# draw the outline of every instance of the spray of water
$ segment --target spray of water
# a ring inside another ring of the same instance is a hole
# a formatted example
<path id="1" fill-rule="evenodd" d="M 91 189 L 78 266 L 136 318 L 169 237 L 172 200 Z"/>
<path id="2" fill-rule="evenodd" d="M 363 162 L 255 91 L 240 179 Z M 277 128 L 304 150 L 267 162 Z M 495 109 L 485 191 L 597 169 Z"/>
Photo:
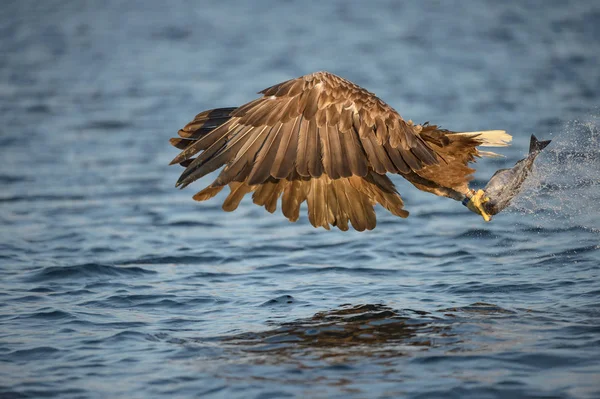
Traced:
<path id="1" fill-rule="evenodd" d="M 517 197 L 507 211 L 512 212 L 535 214 L 535 218 L 541 222 L 558 223 L 564 227 L 579 226 L 600 232 L 600 130 L 598 116 L 593 116 L 589 120 L 568 122 L 559 132 L 548 137 L 542 134 L 537 135 L 541 139 L 552 139 L 551 145 L 543 151 L 536 161 L 533 172 L 525 182 L 522 193 Z"/>

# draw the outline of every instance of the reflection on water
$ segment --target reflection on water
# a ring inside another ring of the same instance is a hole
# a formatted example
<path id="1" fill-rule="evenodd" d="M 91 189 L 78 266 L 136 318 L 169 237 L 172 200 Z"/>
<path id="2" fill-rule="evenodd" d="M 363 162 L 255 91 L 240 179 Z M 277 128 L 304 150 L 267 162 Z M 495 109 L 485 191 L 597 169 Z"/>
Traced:
<path id="1" fill-rule="evenodd" d="M 256 333 L 249 332 L 218 338 L 222 343 L 234 345 L 248 352 L 265 352 L 275 356 L 271 358 L 276 362 L 294 356 L 308 354 L 322 359 L 353 356 L 362 357 L 391 357 L 404 356 L 433 347 L 448 346 L 462 341 L 457 333 L 452 331 L 452 325 L 462 312 L 475 313 L 485 316 L 495 314 L 511 315 L 515 313 L 487 303 L 475 303 L 470 306 L 441 309 L 438 316 L 428 312 L 410 309 L 396 310 L 384 304 L 343 305 L 336 309 L 317 313 L 310 318 L 284 323 L 274 329 Z"/>
<path id="2" fill-rule="evenodd" d="M 432 312 L 409 309 L 398 310 L 384 304 L 344 305 L 332 310 L 319 312 L 310 317 L 282 323 L 267 331 L 251 332 L 194 340 L 202 350 L 223 350 L 212 364 L 198 363 L 198 368 L 218 379 L 226 378 L 243 386 L 253 386 L 258 382 L 275 397 L 283 397 L 298 390 L 306 397 L 329 397 L 328 389 L 334 389 L 338 396 L 352 395 L 369 398 L 373 392 L 382 392 L 391 397 L 417 396 L 444 397 L 448 386 L 456 387 L 453 397 L 486 397 L 488 383 L 507 383 L 501 390 L 508 397 L 518 396 L 521 377 L 507 380 L 503 374 L 496 371 L 498 364 L 509 362 L 516 368 L 530 368 L 545 367 L 549 361 L 559 365 L 566 360 L 556 357 L 533 354 L 522 356 L 514 349 L 523 346 L 530 347 L 536 339 L 534 334 L 524 340 L 510 331 L 522 320 L 531 317 L 529 312 L 511 311 L 490 303 L 477 302 L 463 307 L 442 307 Z M 305 381 L 319 382 L 314 387 Z M 429 378 L 433 372 L 437 377 Z"/>

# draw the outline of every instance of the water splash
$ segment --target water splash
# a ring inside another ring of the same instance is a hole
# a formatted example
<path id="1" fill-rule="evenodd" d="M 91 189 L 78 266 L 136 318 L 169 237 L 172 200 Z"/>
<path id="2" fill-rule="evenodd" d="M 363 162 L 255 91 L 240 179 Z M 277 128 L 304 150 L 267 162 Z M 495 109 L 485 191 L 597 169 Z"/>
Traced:
<path id="1" fill-rule="evenodd" d="M 583 121 L 575 120 L 568 123 L 557 134 L 551 135 L 552 143 L 539 157 L 531 175 L 524 184 L 523 191 L 515 200 L 509 209 L 513 212 L 534 214 L 541 222 L 562 223 L 567 227 L 577 225 L 600 232 L 600 129 L 597 115 Z M 540 135 L 540 139 L 548 139 L 545 135 Z"/>

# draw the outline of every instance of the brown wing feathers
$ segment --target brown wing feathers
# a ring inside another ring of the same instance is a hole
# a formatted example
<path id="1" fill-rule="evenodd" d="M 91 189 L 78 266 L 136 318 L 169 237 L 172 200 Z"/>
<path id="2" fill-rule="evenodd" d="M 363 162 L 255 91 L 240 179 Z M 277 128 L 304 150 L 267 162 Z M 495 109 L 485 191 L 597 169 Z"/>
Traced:
<path id="1" fill-rule="evenodd" d="M 394 186 L 387 176 L 382 176 L 371 172 L 365 178 L 354 176 L 347 178 L 331 179 L 325 174 L 318 178 L 300 178 L 296 180 L 280 179 L 272 179 L 262 184 L 251 186 L 246 183 L 234 182 L 229 183 L 230 192 L 223 204 L 223 210 L 232 211 L 236 209 L 244 195 L 253 192 L 252 201 L 272 213 L 276 210 L 278 200 L 281 196 L 282 212 L 292 222 L 299 218 L 300 205 L 307 200 L 309 221 L 316 227 L 322 227 L 329 229 L 330 225 L 336 226 L 342 230 L 347 230 L 349 221 L 355 229 L 359 231 L 374 229 L 376 222 L 373 206 L 378 203 L 395 215 L 402 217 L 408 217 L 408 212 L 403 209 L 403 203 Z M 210 198 L 221 190 L 223 186 L 213 187 L 209 186 L 196 195 L 195 199 L 202 200 Z"/>
<path id="2" fill-rule="evenodd" d="M 276 178 L 285 178 L 290 175 L 294 167 L 296 154 L 298 146 L 299 132 L 299 128 L 302 124 L 303 117 L 301 116 L 283 124 L 280 134 L 281 135 L 280 139 L 279 148 L 272 163 L 270 171 L 270 175 Z"/>
<path id="3" fill-rule="evenodd" d="M 253 191 L 253 201 L 273 213 L 280 196 L 284 215 L 292 221 L 298 220 L 301 202 L 308 201 L 309 221 L 315 226 L 328 227 L 333 224 L 343 230 L 348 229 L 348 220 L 356 230 L 372 229 L 376 225 L 373 204 L 379 203 L 395 215 L 407 217 L 402 201 L 391 182 L 384 174 L 388 172 L 406 174 L 437 165 L 440 138 L 432 134 L 422 138 L 421 127 L 405 121 L 392 109 L 372 94 L 348 81 L 326 72 L 320 72 L 278 84 L 262 91 L 263 96 L 238 108 L 223 108 L 206 111 L 199 114 L 179 132 L 180 138 L 171 139 L 171 144 L 183 150 L 171 163 L 181 163 L 186 168 L 177 182 L 178 186 L 184 187 L 203 176 L 224 166 L 218 177 L 210 186 L 196 194 L 193 198 L 201 201 L 211 198 L 227 184 L 231 190 L 222 207 L 228 211 L 235 210 L 245 194 Z"/>
<path id="4" fill-rule="evenodd" d="M 423 126 L 422 136 L 436 152 L 441 161 L 439 164 L 431 165 L 417 172 L 419 176 L 431 181 L 440 186 L 451 188 L 455 190 L 461 189 L 465 190 L 469 181 L 472 180 L 472 174 L 475 170 L 467 165 L 475 161 L 475 157 L 479 156 L 476 146 L 482 143 L 475 137 L 471 137 L 455 134 L 446 130 L 439 129 L 434 125 Z"/>

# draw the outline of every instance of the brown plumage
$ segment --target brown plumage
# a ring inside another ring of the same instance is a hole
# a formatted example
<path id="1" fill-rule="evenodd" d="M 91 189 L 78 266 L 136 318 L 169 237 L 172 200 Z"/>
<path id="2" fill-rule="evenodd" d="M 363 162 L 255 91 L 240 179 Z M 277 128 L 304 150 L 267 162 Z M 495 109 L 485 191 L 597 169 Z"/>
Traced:
<path id="1" fill-rule="evenodd" d="M 281 83 L 260 92 L 263 96 L 237 108 L 221 108 L 202 112 L 178 132 L 180 138 L 171 139 L 171 144 L 183 151 L 172 161 L 186 167 L 176 185 L 182 188 L 211 172 L 223 168 L 212 184 L 194 196 L 194 200 L 203 201 L 211 198 L 229 184 L 230 192 L 223 205 L 225 211 L 234 211 L 244 196 L 250 192 L 255 203 L 274 213 L 280 196 L 283 214 L 292 222 L 298 219 L 302 202 L 307 202 L 309 220 L 313 226 L 329 229 L 330 224 L 346 231 L 350 222 L 356 230 L 374 229 L 376 222 L 373 206 L 378 203 L 395 215 L 405 218 L 409 213 L 403 209 L 403 201 L 386 173 L 400 174 L 419 189 L 460 200 L 469 192 L 468 183 L 474 170 L 467 165 L 479 156 L 492 154 L 478 151 L 476 147 L 482 145 L 505 145 L 511 138 L 502 131 L 457 133 L 439 129 L 434 125 L 417 125 L 405 120 L 393 109 L 373 94 L 347 80 L 326 72 L 318 72 Z"/>

